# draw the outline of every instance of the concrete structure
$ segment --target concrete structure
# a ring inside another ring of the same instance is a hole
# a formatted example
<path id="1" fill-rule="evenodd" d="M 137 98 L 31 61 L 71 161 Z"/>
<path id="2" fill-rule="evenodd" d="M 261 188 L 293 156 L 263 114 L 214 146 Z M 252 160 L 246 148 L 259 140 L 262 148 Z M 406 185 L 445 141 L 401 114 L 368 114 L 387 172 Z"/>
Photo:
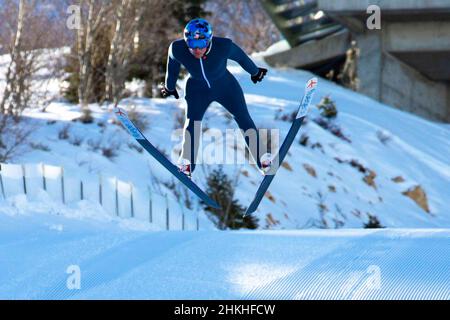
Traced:
<path id="1" fill-rule="evenodd" d="M 265 58 L 271 66 L 301 68 L 309 70 L 321 76 L 325 76 L 332 69 L 338 71 L 345 60 L 345 54 L 350 42 L 350 34 L 343 25 L 335 21 L 320 11 L 316 0 L 259 0 L 272 20 L 292 48 L 292 50 L 276 53 Z"/>
<path id="2" fill-rule="evenodd" d="M 312 39 L 317 40 L 325 37 L 333 33 L 343 29 L 343 26 L 323 14 L 318 14 L 317 0 L 260 0 L 261 4 L 281 33 L 292 47 L 297 46 Z"/>
<path id="3" fill-rule="evenodd" d="M 360 92 L 387 104 L 436 121 L 450 122 L 450 0 L 380 0 L 376 1 L 364 0 L 318 0 L 318 8 L 324 11 L 327 15 L 347 28 L 360 49 L 360 57 L 358 63 L 358 71 L 360 82 Z M 311 43 L 306 43 L 289 51 L 295 57 L 287 58 L 288 52 L 267 58 L 268 63 L 277 64 L 273 61 L 288 61 L 286 65 L 305 68 L 313 64 L 307 56 L 316 57 L 315 62 L 320 63 L 326 56 L 330 57 L 342 54 L 342 47 L 349 47 L 349 40 L 340 39 L 347 43 L 335 46 L 331 44 L 339 38 L 333 36 Z M 381 30 L 369 30 L 366 25 L 368 17 L 367 8 L 374 3 L 381 8 Z M 324 42 L 328 41 L 335 50 L 333 54 Z"/>
<path id="4" fill-rule="evenodd" d="M 450 122 L 450 0 L 433 0 L 427 1 L 405 0 L 389 1 L 385 0 L 377 1 L 377 5 L 381 8 L 381 30 L 369 30 L 366 26 L 366 22 L 369 16 L 367 9 L 371 2 L 367 0 L 353 0 L 345 1 L 319 0 L 318 5 L 328 15 L 346 26 L 352 33 L 353 38 L 357 41 L 361 54 L 358 64 L 358 71 L 361 84 L 360 91 L 365 94 L 387 104 L 409 111 L 433 120 Z"/>
<path id="5" fill-rule="evenodd" d="M 277 53 L 271 56 L 267 56 L 265 59 L 269 65 L 277 67 L 287 67 L 296 68 L 301 67 L 305 69 L 315 68 L 316 66 L 326 64 L 327 62 L 337 58 L 343 58 L 349 46 L 350 34 L 347 30 L 342 30 L 341 32 L 333 34 L 323 39 L 310 41 L 298 46 L 292 48 L 291 50 Z"/>

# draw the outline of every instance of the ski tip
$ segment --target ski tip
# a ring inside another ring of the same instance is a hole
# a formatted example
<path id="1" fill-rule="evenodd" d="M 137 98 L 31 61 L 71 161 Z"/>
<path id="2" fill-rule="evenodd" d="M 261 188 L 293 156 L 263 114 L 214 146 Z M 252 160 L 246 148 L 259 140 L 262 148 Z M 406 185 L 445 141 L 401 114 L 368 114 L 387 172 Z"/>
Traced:
<path id="1" fill-rule="evenodd" d="M 318 83 L 318 78 L 314 77 L 309 80 L 308 81 L 306 85 L 306 89 L 311 90 L 315 88 L 316 88 L 316 87 Z"/>
<path id="2" fill-rule="evenodd" d="M 115 107 L 114 109 L 114 113 L 118 116 L 126 116 L 126 112 L 122 109 L 118 107 Z"/>

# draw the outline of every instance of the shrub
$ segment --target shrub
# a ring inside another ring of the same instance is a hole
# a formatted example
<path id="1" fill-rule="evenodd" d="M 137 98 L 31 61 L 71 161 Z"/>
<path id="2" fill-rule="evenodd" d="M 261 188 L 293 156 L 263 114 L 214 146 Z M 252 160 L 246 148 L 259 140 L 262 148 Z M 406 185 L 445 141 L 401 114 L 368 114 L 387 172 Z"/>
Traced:
<path id="1" fill-rule="evenodd" d="M 69 144 L 70 143 L 75 146 L 80 146 L 83 142 L 84 139 L 81 137 L 73 137 L 73 138 L 69 140 Z"/>
<path id="2" fill-rule="evenodd" d="M 258 227 L 257 218 L 251 215 L 244 216 L 245 209 L 234 197 L 235 186 L 234 184 L 223 171 L 222 166 L 218 169 L 213 171 L 207 178 L 207 185 L 208 187 L 206 193 L 219 204 L 220 208 L 218 209 L 207 206 L 206 205 L 205 210 L 211 212 L 218 220 L 217 225 L 219 229 L 242 229 L 240 228 L 255 229 Z"/>
<path id="3" fill-rule="evenodd" d="M 88 108 L 84 108 L 82 111 L 82 115 L 80 116 L 79 121 L 84 124 L 90 124 L 94 122 L 94 118 L 92 116 L 92 111 Z"/>
<path id="4" fill-rule="evenodd" d="M 317 106 L 317 107 L 321 112 L 321 116 L 322 116 L 329 119 L 336 118 L 338 113 L 338 111 L 335 102 L 331 100 L 330 96 L 325 96 L 320 102 Z"/>
<path id="5" fill-rule="evenodd" d="M 367 223 L 364 224 L 364 228 L 369 229 L 380 228 L 384 228 L 386 227 L 382 226 L 378 218 L 377 217 L 370 214 L 368 214 L 369 219 Z"/>
<path id="6" fill-rule="evenodd" d="M 63 126 L 58 133 L 58 138 L 61 140 L 65 140 L 69 139 L 69 132 L 70 126 L 71 125 L 67 124 Z"/>
<path id="7" fill-rule="evenodd" d="M 34 132 L 34 128 L 28 124 L 22 125 L 19 124 L 24 120 L 20 117 L 15 117 L 8 115 L 0 115 L 0 162 L 8 162 L 16 157 L 20 156 L 29 151 L 29 145 L 27 142 L 30 135 Z"/>
<path id="8" fill-rule="evenodd" d="M 347 142 L 351 143 L 351 139 L 349 138 L 345 135 L 340 127 L 328 119 L 323 117 L 318 117 L 313 120 L 313 121 L 321 127 L 326 130 L 333 134 L 335 136 Z"/>
<path id="9" fill-rule="evenodd" d="M 37 143 L 31 142 L 30 145 L 31 148 L 35 150 L 38 150 L 48 152 L 52 150 L 48 147 L 48 146 L 41 143 Z"/>
<path id="10" fill-rule="evenodd" d="M 109 159 L 113 159 L 113 158 L 117 157 L 117 153 L 115 149 L 111 148 L 102 148 L 102 155 Z"/>
<path id="11" fill-rule="evenodd" d="M 306 133 L 302 133 L 302 134 L 299 141 L 300 145 L 305 146 L 305 147 L 308 146 L 309 138 L 309 137 Z"/>
<path id="12" fill-rule="evenodd" d="M 142 153 L 144 149 L 143 148 L 139 146 L 134 143 L 129 143 L 127 144 L 129 148 L 138 152 L 138 153 Z"/>
<path id="13" fill-rule="evenodd" d="M 150 123 L 146 115 L 141 112 L 137 111 L 136 107 L 132 106 L 128 112 L 128 118 L 135 124 L 138 129 L 142 132 L 146 131 L 149 127 Z"/>

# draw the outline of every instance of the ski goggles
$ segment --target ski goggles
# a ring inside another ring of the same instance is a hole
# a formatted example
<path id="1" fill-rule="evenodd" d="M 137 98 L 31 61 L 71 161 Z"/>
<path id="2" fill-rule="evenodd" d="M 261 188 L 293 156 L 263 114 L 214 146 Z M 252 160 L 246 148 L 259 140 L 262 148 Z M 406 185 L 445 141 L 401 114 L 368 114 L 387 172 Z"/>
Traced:
<path id="1" fill-rule="evenodd" d="M 208 47 L 210 42 L 208 39 L 188 39 L 186 42 L 188 47 L 191 49 L 203 49 Z"/>

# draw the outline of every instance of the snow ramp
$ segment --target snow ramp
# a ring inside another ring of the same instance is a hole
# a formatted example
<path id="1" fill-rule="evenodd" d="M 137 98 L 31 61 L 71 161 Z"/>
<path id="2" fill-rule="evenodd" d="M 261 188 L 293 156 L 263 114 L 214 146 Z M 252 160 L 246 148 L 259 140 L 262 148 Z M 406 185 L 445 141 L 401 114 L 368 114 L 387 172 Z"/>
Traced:
<path id="1" fill-rule="evenodd" d="M 74 221 L 69 222 L 58 216 L 51 221 L 29 216 L 18 218 L 2 218 L 0 237 L 0 298 L 15 299 L 271 299 L 450 299 L 450 230 L 440 229 L 313 230 L 303 231 L 229 231 L 171 232 L 133 231 Z M 79 287 L 70 286 L 75 271 L 79 277 Z"/>

